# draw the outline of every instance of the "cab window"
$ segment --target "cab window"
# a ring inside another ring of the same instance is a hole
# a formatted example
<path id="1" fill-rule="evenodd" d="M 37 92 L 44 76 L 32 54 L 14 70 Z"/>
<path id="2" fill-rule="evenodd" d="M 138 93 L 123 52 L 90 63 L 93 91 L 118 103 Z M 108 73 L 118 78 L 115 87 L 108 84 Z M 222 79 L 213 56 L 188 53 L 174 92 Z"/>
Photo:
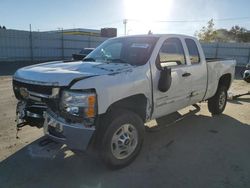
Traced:
<path id="1" fill-rule="evenodd" d="M 192 64 L 196 64 L 200 63 L 200 58 L 198 49 L 196 44 L 194 40 L 190 39 L 185 39 L 185 40 L 188 50 L 191 63 Z"/>
<path id="2" fill-rule="evenodd" d="M 159 52 L 159 56 L 158 56 L 160 63 L 164 63 L 166 67 L 167 66 L 175 66 L 184 65 L 186 64 L 184 50 L 181 42 L 180 39 L 176 38 L 169 38 L 165 40 Z"/>

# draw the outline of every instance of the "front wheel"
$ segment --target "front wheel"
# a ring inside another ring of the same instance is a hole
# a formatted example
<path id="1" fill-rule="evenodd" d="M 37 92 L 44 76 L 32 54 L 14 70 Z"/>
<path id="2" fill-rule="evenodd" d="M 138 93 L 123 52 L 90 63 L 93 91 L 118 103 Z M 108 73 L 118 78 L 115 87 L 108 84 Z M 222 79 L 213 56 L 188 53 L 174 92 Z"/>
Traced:
<path id="1" fill-rule="evenodd" d="M 219 88 L 218 88 L 216 93 L 213 97 L 208 100 L 208 108 L 211 113 L 215 115 L 221 114 L 224 110 L 226 106 L 227 100 L 227 88 L 224 86 L 219 86 Z"/>
<path id="2" fill-rule="evenodd" d="M 136 157 L 139 153 L 140 149 L 141 149 L 144 137 L 144 126 L 143 122 L 140 117 L 136 114 L 132 112 L 124 110 L 118 110 L 117 112 L 109 117 L 110 120 L 108 124 L 105 125 L 105 130 L 102 131 L 100 139 L 101 149 L 100 147 L 101 156 L 106 165 L 111 168 L 114 169 L 123 167 L 131 163 Z"/>

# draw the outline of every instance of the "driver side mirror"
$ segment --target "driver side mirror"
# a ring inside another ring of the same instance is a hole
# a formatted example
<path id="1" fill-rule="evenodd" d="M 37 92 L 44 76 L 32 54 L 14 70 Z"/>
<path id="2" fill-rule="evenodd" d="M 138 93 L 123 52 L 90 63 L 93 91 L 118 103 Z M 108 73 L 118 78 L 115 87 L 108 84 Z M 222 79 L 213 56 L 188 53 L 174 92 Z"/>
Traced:
<path id="1" fill-rule="evenodd" d="M 172 82 L 171 69 L 172 68 L 165 67 L 163 68 L 161 69 L 163 70 L 161 70 L 159 79 L 158 84 L 158 88 L 161 92 L 165 92 L 169 90 L 170 87 Z"/>
<path id="2" fill-rule="evenodd" d="M 179 62 L 173 61 L 168 61 L 160 62 L 159 57 L 158 55 L 157 62 L 158 60 L 157 65 L 158 63 L 160 71 L 160 75 L 158 83 L 158 88 L 161 92 L 165 92 L 169 90 L 170 87 L 172 82 L 171 70 L 170 66 L 175 66 L 179 64 Z"/>
<path id="3" fill-rule="evenodd" d="M 171 66 L 181 65 L 181 62 L 177 60 L 167 61 L 160 61 L 160 58 L 159 53 L 156 59 L 156 65 L 157 67 L 160 71 L 160 75 L 158 83 L 158 89 L 162 92 L 167 92 L 171 86 L 172 82 L 171 70 Z"/>

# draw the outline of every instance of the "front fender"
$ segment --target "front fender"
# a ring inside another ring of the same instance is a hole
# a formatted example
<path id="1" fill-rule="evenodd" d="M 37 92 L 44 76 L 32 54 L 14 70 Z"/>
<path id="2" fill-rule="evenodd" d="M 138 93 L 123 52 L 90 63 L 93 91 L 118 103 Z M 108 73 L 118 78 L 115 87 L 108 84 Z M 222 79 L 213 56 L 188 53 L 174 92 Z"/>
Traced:
<path id="1" fill-rule="evenodd" d="M 81 80 L 72 85 L 71 89 L 95 89 L 97 94 L 98 106 L 98 114 L 104 114 L 107 110 L 111 104 L 115 103 L 115 102 L 133 95 L 142 94 L 146 96 L 146 98 L 151 99 L 151 79 L 148 64 L 142 66 L 136 67 L 124 72 L 113 74 L 96 76 L 87 79 Z M 150 101 L 151 106 L 151 100 Z"/>

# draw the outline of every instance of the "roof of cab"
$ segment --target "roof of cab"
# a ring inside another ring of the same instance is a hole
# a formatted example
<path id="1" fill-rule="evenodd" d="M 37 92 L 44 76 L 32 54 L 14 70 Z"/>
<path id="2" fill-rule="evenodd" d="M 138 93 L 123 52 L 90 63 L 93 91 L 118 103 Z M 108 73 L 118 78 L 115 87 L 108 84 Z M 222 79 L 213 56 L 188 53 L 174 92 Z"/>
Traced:
<path id="1" fill-rule="evenodd" d="M 121 38 L 124 37 L 155 37 L 170 36 L 177 36 L 188 37 L 192 37 L 192 36 L 181 34 L 141 34 L 137 35 L 133 35 L 121 36 Z"/>
<path id="2" fill-rule="evenodd" d="M 118 37 L 119 38 L 138 37 L 159 37 L 157 38 L 164 37 L 168 37 L 166 36 L 173 37 L 187 38 L 191 38 L 196 39 L 195 37 L 187 35 L 181 34 L 143 34 L 141 35 L 130 35 Z"/>

